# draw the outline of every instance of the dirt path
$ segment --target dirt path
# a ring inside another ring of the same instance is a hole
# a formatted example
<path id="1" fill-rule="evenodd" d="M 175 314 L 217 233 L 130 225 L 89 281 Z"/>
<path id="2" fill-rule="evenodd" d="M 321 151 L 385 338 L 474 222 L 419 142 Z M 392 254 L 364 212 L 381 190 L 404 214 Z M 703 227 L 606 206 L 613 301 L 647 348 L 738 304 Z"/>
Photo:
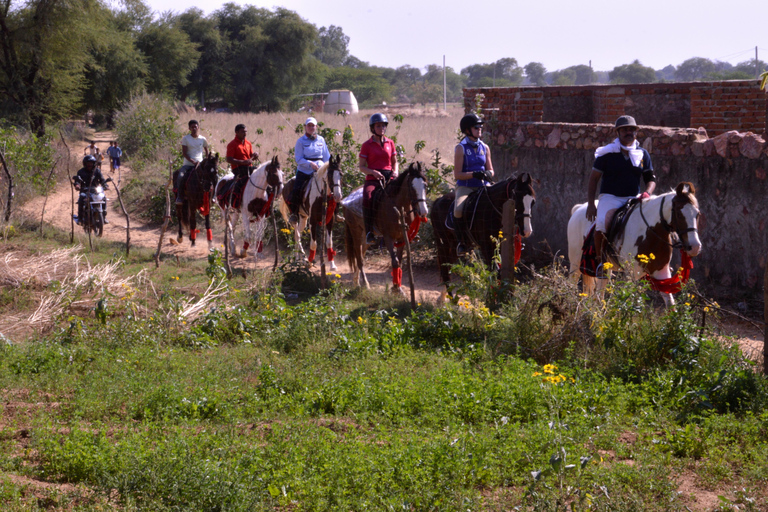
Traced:
<path id="1" fill-rule="evenodd" d="M 54 192 L 49 195 L 44 216 L 46 222 L 66 232 L 70 232 L 72 213 L 72 190 L 64 181 L 58 184 Z M 177 231 L 174 226 L 171 231 L 166 233 L 161 254 L 187 259 L 206 258 L 209 253 L 205 238 L 201 235 L 195 247 L 191 247 L 186 234 L 184 241 L 178 245 L 171 243 L 171 238 L 175 239 Z M 107 192 L 109 207 L 108 219 L 110 223 L 104 227 L 103 238 L 110 241 L 125 243 L 126 236 L 126 222 L 119 205 L 115 189 L 112 185 Z M 436 302 L 441 290 L 437 268 L 431 269 L 422 267 L 414 268 L 414 279 L 416 283 L 416 297 L 419 302 Z M 156 249 L 160 234 L 160 227 L 151 225 L 135 217 L 130 217 L 131 246 Z M 372 288 L 382 289 L 391 282 L 389 256 L 383 254 L 372 257 L 366 266 L 368 278 Z M 232 267 L 240 269 L 271 268 L 274 262 L 274 244 L 270 243 L 257 263 L 251 255 L 244 259 L 232 257 Z M 110 174 L 108 159 L 102 164 L 102 171 L 105 177 L 111 176 L 117 185 L 123 187 L 131 178 L 130 166 L 122 166 L 120 173 Z M 39 196 L 21 207 L 25 213 L 39 220 L 45 198 Z M 351 282 L 352 278 L 345 258 L 341 255 L 337 258 L 338 272 L 344 282 Z M 111 132 L 99 132 L 92 138 L 100 149 L 105 150 L 113 136 Z M 224 236 L 222 224 L 213 224 L 214 246 L 223 249 Z M 74 237 L 87 247 L 89 236 L 76 224 Z M 72 147 L 72 154 L 81 156 L 89 141 L 76 142 Z M 343 245 L 343 240 L 334 240 L 336 247 Z M 242 246 L 242 237 L 236 236 L 236 242 Z M 240 234 L 239 222 L 234 234 Z M 405 274 L 402 282 L 407 283 L 408 279 Z M 319 265 L 314 269 L 319 275 Z M 73 175 L 78 169 L 72 169 Z"/>

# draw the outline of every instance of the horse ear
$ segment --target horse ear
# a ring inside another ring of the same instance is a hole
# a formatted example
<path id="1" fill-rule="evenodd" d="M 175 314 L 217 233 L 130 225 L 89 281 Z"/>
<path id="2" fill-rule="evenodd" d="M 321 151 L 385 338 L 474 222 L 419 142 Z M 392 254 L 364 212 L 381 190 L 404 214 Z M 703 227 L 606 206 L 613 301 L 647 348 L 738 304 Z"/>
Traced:
<path id="1" fill-rule="evenodd" d="M 520 179 L 521 183 L 525 184 L 529 184 L 531 181 L 531 176 L 529 173 L 525 172 L 520 177 Z"/>
<path id="2" fill-rule="evenodd" d="M 695 194 L 695 189 L 692 183 L 688 182 L 680 182 L 676 188 L 676 192 L 678 195 L 682 195 Z"/>

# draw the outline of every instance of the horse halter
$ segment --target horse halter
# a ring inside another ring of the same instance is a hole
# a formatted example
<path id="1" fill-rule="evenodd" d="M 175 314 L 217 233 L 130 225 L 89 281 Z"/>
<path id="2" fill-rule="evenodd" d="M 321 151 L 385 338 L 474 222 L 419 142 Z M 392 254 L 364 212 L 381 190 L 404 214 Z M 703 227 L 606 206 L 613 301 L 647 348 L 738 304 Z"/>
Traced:
<path id="1" fill-rule="evenodd" d="M 674 204 L 674 198 L 672 201 L 671 218 L 671 223 L 666 221 L 664 217 L 663 209 L 666 198 L 666 196 L 662 196 L 662 198 L 659 209 L 660 223 L 667 233 L 674 233 L 678 236 L 678 241 L 670 244 L 667 240 L 661 239 L 671 247 L 675 249 L 690 249 L 690 245 L 686 248 L 682 243 L 684 233 L 687 241 L 687 234 L 690 232 L 694 232 L 698 233 L 698 229 L 694 227 L 685 230 L 681 232 L 678 228 L 675 219 L 675 214 L 676 210 Z M 638 206 L 643 221 L 650 230 L 650 226 L 643 213 L 642 204 L 642 200 Z M 651 230 L 657 237 L 662 238 L 654 232 L 656 231 Z"/>

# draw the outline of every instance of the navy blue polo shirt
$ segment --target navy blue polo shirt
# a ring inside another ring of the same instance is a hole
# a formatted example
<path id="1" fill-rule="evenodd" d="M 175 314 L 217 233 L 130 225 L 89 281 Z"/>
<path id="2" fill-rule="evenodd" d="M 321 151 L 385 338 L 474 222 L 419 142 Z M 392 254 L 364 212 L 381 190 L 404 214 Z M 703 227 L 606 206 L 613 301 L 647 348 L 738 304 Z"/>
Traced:
<path id="1" fill-rule="evenodd" d="M 600 193 L 605 193 L 620 197 L 636 196 L 641 192 L 640 183 L 641 178 L 647 183 L 656 180 L 653 170 L 650 154 L 644 149 L 640 148 L 644 154 L 639 167 L 633 166 L 630 158 L 622 153 L 608 153 L 596 158 L 592 168 L 602 173 Z"/>

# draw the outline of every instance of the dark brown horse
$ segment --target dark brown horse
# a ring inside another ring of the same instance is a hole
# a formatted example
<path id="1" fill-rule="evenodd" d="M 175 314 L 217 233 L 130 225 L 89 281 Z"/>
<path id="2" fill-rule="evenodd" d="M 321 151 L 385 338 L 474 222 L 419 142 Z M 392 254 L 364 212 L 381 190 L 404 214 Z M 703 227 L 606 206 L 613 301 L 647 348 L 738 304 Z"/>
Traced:
<path id="1" fill-rule="evenodd" d="M 463 210 L 473 243 L 479 248 L 483 261 L 490 267 L 495 250 L 495 245 L 491 237 L 499 237 L 499 233 L 502 229 L 502 212 L 504 203 L 510 199 L 514 199 L 518 234 L 523 237 L 532 235 L 531 218 L 531 209 L 536 200 L 531 177 L 527 172 L 517 177 L 509 178 L 496 184 L 481 188 L 466 199 Z M 431 220 L 436 240 L 438 264 L 440 268 L 442 284 L 447 285 L 450 281 L 450 266 L 459 262 L 456 252 L 457 240 L 454 231 L 446 226 L 446 221 L 455 200 L 454 192 L 444 195 L 433 203 L 431 214 Z M 446 291 L 444 290 L 440 300 L 444 299 Z"/>
<path id="2" fill-rule="evenodd" d="M 391 257 L 392 267 L 393 289 L 401 294 L 402 274 L 401 262 L 404 246 L 403 232 L 399 213 L 402 208 L 405 212 L 409 240 L 417 234 L 419 225 L 422 220 L 426 221 L 427 210 L 426 193 L 426 180 L 422 163 L 418 162 L 410 165 L 407 170 L 389 182 L 383 190 L 378 190 L 373 199 L 376 212 L 374 223 L 375 230 L 382 235 Z M 366 287 L 370 287 L 364 271 L 364 257 L 366 248 L 364 223 L 360 208 L 356 208 L 344 201 L 345 225 L 345 244 L 354 284 L 359 287 L 361 277 Z"/>
<path id="3" fill-rule="evenodd" d="M 176 242 L 181 243 L 183 239 L 183 229 L 188 229 L 191 246 L 195 246 L 197 232 L 196 225 L 196 214 L 198 210 L 205 219 L 206 232 L 209 249 L 212 249 L 212 233 L 210 225 L 210 208 L 214 190 L 218 180 L 218 165 L 219 153 L 209 154 L 191 170 L 185 182 L 180 185 L 184 187 L 183 204 L 176 204 L 176 211 L 179 222 L 179 230 Z"/>
<path id="4" fill-rule="evenodd" d="M 322 226 L 325 226 L 325 246 L 331 271 L 337 270 L 334 258 L 336 253 L 333 247 L 332 233 L 333 227 L 335 206 L 342 200 L 341 179 L 341 157 L 339 154 L 335 159 L 332 155 L 329 161 L 317 170 L 310 181 L 306 184 L 299 210 L 299 221 L 294 228 L 294 236 L 297 255 L 305 256 L 300 237 L 308 222 L 310 226 L 310 252 L 308 260 L 312 264 L 316 253 L 317 241 L 322 232 Z M 291 178 L 286 184 L 282 192 L 283 200 L 280 204 L 280 210 L 288 226 L 289 211 L 288 202 L 292 194 L 295 178 Z M 323 210 L 323 194 L 325 190 L 327 207 Z"/>

